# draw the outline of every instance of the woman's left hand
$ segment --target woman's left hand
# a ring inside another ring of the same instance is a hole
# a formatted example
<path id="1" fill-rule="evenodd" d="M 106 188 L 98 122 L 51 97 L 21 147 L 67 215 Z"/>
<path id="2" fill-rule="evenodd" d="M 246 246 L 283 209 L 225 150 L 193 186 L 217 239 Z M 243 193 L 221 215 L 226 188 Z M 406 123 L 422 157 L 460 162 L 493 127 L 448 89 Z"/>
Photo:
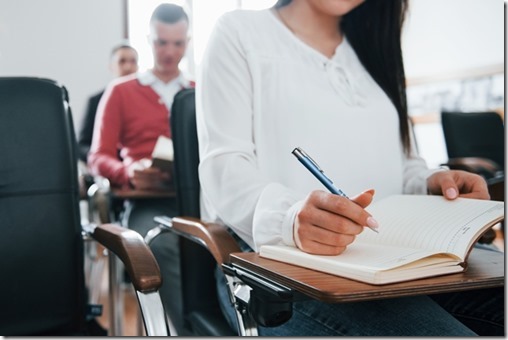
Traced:
<path id="1" fill-rule="evenodd" d="M 460 197 L 480 199 L 490 199 L 490 197 L 486 182 L 481 176 L 469 172 L 458 170 L 452 170 L 448 171 L 439 171 L 430 176 L 427 180 L 428 189 L 431 194 L 442 195 L 451 200 Z"/>

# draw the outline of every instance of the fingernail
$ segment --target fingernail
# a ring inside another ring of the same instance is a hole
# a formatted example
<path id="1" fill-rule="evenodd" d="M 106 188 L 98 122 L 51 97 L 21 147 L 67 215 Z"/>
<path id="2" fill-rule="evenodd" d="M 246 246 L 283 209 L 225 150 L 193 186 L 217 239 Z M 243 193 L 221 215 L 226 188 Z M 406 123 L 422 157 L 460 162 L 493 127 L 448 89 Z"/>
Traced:
<path id="1" fill-rule="evenodd" d="M 368 217 L 366 221 L 369 228 L 376 229 L 376 231 L 379 227 L 379 225 L 377 221 L 372 217 Z"/>
<path id="2" fill-rule="evenodd" d="M 363 192 L 364 193 L 370 193 L 368 194 L 374 195 L 375 194 L 375 190 L 374 189 L 370 189 Z"/>
<path id="3" fill-rule="evenodd" d="M 446 190 L 446 195 L 448 198 L 452 198 L 452 199 L 457 197 L 457 192 L 454 188 L 450 188 Z"/>

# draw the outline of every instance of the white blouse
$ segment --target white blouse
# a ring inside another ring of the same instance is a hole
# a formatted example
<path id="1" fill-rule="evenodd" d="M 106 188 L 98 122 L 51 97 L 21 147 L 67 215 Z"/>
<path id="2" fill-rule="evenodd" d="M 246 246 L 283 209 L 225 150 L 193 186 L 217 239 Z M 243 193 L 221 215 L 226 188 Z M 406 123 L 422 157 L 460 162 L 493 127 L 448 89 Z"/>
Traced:
<path id="1" fill-rule="evenodd" d="M 327 190 L 291 153 L 296 146 L 302 147 L 322 168 L 335 185 L 351 196 L 371 188 L 376 190 L 375 199 L 398 193 L 426 194 L 426 178 L 432 173 L 421 158 L 405 156 L 401 145 L 397 112 L 393 104 L 362 66 L 346 38 L 338 47 L 333 57 L 329 59 L 297 38 L 279 20 L 271 10 L 255 11 L 240 10 L 224 14 L 216 24 L 199 70 L 197 85 L 197 123 L 201 160 L 199 171 L 202 193 L 202 219 L 222 223 L 231 228 L 256 251 L 260 245 L 279 243 L 294 245 L 292 230 L 295 214 L 305 198 L 313 189 Z"/>

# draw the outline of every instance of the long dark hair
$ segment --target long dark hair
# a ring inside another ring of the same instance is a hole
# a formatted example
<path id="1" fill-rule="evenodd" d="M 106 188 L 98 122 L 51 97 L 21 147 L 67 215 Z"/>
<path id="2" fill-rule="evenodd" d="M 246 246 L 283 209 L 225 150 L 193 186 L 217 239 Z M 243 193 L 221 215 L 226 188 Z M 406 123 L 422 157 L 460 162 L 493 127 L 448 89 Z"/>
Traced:
<path id="1" fill-rule="evenodd" d="M 406 96 L 405 85 L 405 76 L 401 46 L 401 33 L 407 7 L 407 0 L 367 0 L 341 19 L 341 28 L 365 68 L 390 99 L 398 112 L 400 137 L 405 153 L 410 154 L 410 138 Z M 282 7 L 288 4 L 293 0 L 280 0 L 275 4 L 276 8 Z"/>

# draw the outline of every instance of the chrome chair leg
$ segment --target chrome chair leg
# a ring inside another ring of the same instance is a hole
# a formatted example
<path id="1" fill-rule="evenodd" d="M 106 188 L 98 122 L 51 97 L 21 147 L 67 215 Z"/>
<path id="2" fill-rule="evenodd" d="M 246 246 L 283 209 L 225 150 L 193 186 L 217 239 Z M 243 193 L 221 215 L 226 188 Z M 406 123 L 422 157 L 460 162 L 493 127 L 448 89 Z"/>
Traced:
<path id="1" fill-rule="evenodd" d="M 230 300 L 234 307 L 238 323 L 237 328 L 239 336 L 258 336 L 257 324 L 248 311 L 248 307 L 250 298 L 251 288 L 233 276 L 225 274 Z"/>
<path id="2" fill-rule="evenodd" d="M 109 317 L 110 323 L 109 332 L 109 336 L 122 336 L 122 316 L 124 308 L 123 307 L 123 296 L 121 288 L 121 275 L 118 273 L 123 269 L 119 262 L 115 254 L 108 252 L 109 276 Z"/>
<path id="3" fill-rule="evenodd" d="M 103 277 L 106 261 L 105 257 L 98 251 L 97 247 L 99 246 L 97 242 L 91 241 L 89 245 L 92 249 L 90 252 L 90 256 L 89 260 L 91 263 L 90 267 L 89 282 L 89 292 L 90 296 L 89 299 L 89 303 L 94 304 L 99 304 L 101 293 L 101 285 Z"/>
<path id="4" fill-rule="evenodd" d="M 251 315 L 248 310 L 251 288 L 240 280 L 232 275 L 225 273 L 228 287 L 228 291 L 236 313 L 238 322 L 238 334 L 242 336 L 257 336 L 258 334 L 257 323 Z M 148 245 L 158 236 L 163 233 L 172 231 L 172 226 L 172 222 L 170 218 L 162 217 L 156 217 L 155 221 L 159 223 L 158 225 L 150 230 L 145 237 L 145 241 Z M 164 224 L 161 224 L 161 219 L 164 220 Z M 178 230 L 173 230 L 177 234 L 178 234 Z M 201 243 L 197 238 L 197 242 Z"/>
<path id="5" fill-rule="evenodd" d="M 157 292 L 147 293 L 136 292 L 140 305 L 142 309 L 142 315 L 144 315 L 145 331 L 148 336 L 166 336 L 170 334 L 165 319 L 165 314 L 162 302 L 160 296 Z"/>

